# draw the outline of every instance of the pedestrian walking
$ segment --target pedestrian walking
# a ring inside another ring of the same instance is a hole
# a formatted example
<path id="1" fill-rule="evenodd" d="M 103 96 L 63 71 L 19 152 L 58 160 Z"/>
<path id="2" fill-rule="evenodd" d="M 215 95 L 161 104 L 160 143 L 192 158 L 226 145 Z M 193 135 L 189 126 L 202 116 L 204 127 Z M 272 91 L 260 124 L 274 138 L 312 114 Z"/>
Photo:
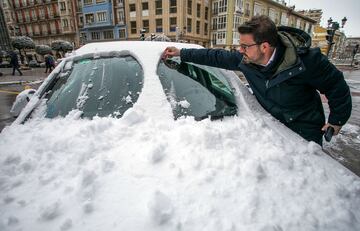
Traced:
<path id="1" fill-rule="evenodd" d="M 321 145 L 323 133 L 330 127 L 334 130 L 334 135 L 337 135 L 350 116 L 352 108 L 351 95 L 342 73 L 321 53 L 319 48 L 311 48 L 311 37 L 305 32 L 299 29 L 281 26 L 277 28 L 274 22 L 267 16 L 256 16 L 238 27 L 240 35 L 240 45 L 239 52 L 233 52 L 220 49 L 178 49 L 174 47 L 166 48 L 163 55 L 164 60 L 173 56 L 180 56 L 182 62 L 190 62 L 227 69 L 242 71 L 259 103 L 274 117 L 308 141 L 313 141 Z M 326 123 L 322 103 L 318 92 L 325 94 L 328 99 L 330 113 Z"/>
<path id="2" fill-rule="evenodd" d="M 23 75 L 21 71 L 20 72 L 20 67 L 18 58 L 17 54 L 13 51 L 11 53 L 11 57 L 10 64 L 11 64 L 13 69 L 12 74 L 13 75 L 15 75 L 15 70 L 17 70 L 21 77 Z"/>
<path id="3" fill-rule="evenodd" d="M 48 71 L 48 69 L 50 74 L 53 68 L 54 70 L 55 66 L 55 61 L 53 55 L 52 57 L 52 53 L 49 53 L 49 54 L 45 56 L 45 64 L 46 70 L 45 68 L 45 73 L 49 72 Z"/>

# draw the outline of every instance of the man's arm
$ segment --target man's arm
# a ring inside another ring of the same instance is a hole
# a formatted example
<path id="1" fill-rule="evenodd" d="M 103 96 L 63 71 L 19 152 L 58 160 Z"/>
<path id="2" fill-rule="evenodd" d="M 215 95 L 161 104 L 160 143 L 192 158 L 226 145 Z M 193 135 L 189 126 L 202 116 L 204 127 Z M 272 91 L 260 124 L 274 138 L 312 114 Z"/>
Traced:
<path id="1" fill-rule="evenodd" d="M 174 47 L 169 47 L 165 49 L 163 56 L 164 59 L 174 56 L 180 56 L 181 60 L 185 62 L 191 62 L 204 65 L 210 66 L 217 67 L 230 70 L 239 70 L 238 64 L 239 65 L 241 61 L 243 56 L 238 52 L 232 52 L 220 49 L 182 49 L 180 50 Z"/>
<path id="2" fill-rule="evenodd" d="M 330 110 L 330 113 L 328 119 L 328 124 L 325 124 L 322 130 L 325 131 L 331 125 L 334 129 L 334 135 L 338 134 L 341 128 L 348 120 L 351 114 L 352 107 L 352 103 L 350 91 L 348 86 L 344 79 L 343 73 L 336 68 L 333 64 L 329 62 L 327 58 L 319 52 L 316 52 L 310 60 L 311 64 L 314 68 L 311 68 L 315 70 L 314 75 L 308 76 L 308 83 L 317 89 L 323 94 L 327 97 Z"/>

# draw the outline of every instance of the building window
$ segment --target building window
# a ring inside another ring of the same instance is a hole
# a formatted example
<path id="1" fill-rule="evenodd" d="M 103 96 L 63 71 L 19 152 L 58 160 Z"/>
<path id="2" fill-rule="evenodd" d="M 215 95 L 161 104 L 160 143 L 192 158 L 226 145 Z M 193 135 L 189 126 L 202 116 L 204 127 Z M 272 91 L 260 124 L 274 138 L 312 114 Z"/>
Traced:
<path id="1" fill-rule="evenodd" d="M 237 15 L 234 16 L 233 29 L 236 30 L 241 24 L 241 16 Z"/>
<path id="2" fill-rule="evenodd" d="M 84 22 L 83 18 L 84 17 L 80 15 L 79 18 L 80 26 L 82 26 Z"/>
<path id="3" fill-rule="evenodd" d="M 156 0 L 155 3 L 155 14 L 157 15 L 161 15 L 162 13 L 162 0 Z"/>
<path id="4" fill-rule="evenodd" d="M 199 34 L 200 34 L 200 21 L 196 21 L 196 33 Z"/>
<path id="5" fill-rule="evenodd" d="M 63 19 L 62 21 L 63 27 L 67 28 L 68 26 L 69 28 L 69 24 L 67 19 Z"/>
<path id="6" fill-rule="evenodd" d="M 44 19 L 45 17 L 45 12 L 44 8 L 40 8 L 40 13 L 39 14 L 41 19 Z"/>
<path id="7" fill-rule="evenodd" d="M 192 0 L 188 0 L 187 3 L 187 12 L 190 16 L 192 13 Z"/>
<path id="8" fill-rule="evenodd" d="M 103 22 L 107 21 L 107 17 L 106 12 L 98 12 L 97 15 L 97 21 L 99 22 Z"/>
<path id="9" fill-rule="evenodd" d="M 105 31 L 103 32 L 104 36 L 104 39 L 113 39 L 114 38 L 114 34 L 112 30 L 108 30 L 110 31 Z"/>
<path id="10" fill-rule="evenodd" d="M 143 20 L 143 29 L 145 29 L 145 32 L 148 33 L 149 33 L 149 20 Z"/>
<path id="11" fill-rule="evenodd" d="M 170 20 L 170 32 L 175 32 L 176 31 L 177 23 L 177 18 L 175 17 L 171 17 Z"/>
<path id="12" fill-rule="evenodd" d="M 91 36 L 92 40 L 100 40 L 100 32 L 91 32 Z"/>
<path id="13" fill-rule="evenodd" d="M 227 12 L 227 0 L 220 0 L 219 3 L 219 13 L 222 13 Z"/>
<path id="14" fill-rule="evenodd" d="M 162 23 L 162 19 L 160 18 L 158 19 L 156 19 L 156 33 L 162 33 L 163 31 Z"/>
<path id="15" fill-rule="evenodd" d="M 245 3 L 245 16 L 249 17 L 250 15 L 250 3 Z"/>
<path id="16" fill-rule="evenodd" d="M 217 29 L 225 29 L 226 27 L 227 20 L 227 16 L 225 15 L 221 15 L 223 16 L 219 16 L 218 19 L 217 25 Z"/>
<path id="17" fill-rule="evenodd" d="M 169 12 L 172 13 L 176 13 L 177 11 L 177 1 L 175 0 L 170 0 L 170 7 Z"/>
<path id="18" fill-rule="evenodd" d="M 207 35 L 208 35 L 208 23 L 204 23 L 204 34 Z"/>
<path id="19" fill-rule="evenodd" d="M 25 10 L 25 21 L 28 22 L 30 21 L 30 15 L 28 10 Z"/>
<path id="20" fill-rule="evenodd" d="M 209 8 L 207 7 L 205 7 L 205 20 L 208 20 L 208 16 Z"/>
<path id="21" fill-rule="evenodd" d="M 60 2 L 60 10 L 62 11 L 66 11 L 66 6 L 65 2 Z"/>
<path id="22" fill-rule="evenodd" d="M 201 5 L 199 4 L 197 4 L 197 17 L 200 18 L 201 16 Z"/>
<path id="23" fill-rule="evenodd" d="M 219 3 L 218 2 L 214 2 L 213 5 L 213 6 L 212 10 L 213 14 L 218 14 L 218 7 Z"/>
<path id="24" fill-rule="evenodd" d="M 142 10 L 148 10 L 149 9 L 148 6 L 148 2 L 143 2 L 142 5 Z"/>
<path id="25" fill-rule="evenodd" d="M 132 12 L 136 11 L 136 7 L 135 4 L 130 4 L 129 7 L 130 12 Z"/>
<path id="26" fill-rule="evenodd" d="M 84 5 L 88 5 L 92 4 L 93 0 L 84 0 Z"/>
<path id="27" fill-rule="evenodd" d="M 137 32 L 136 21 L 132 21 L 130 22 L 131 28 L 131 34 L 136 34 Z"/>
<path id="28" fill-rule="evenodd" d="M 119 29 L 119 38 L 122 39 L 126 39 L 126 31 L 123 27 L 122 29 Z"/>
<path id="29" fill-rule="evenodd" d="M 217 30 L 217 17 L 214 17 L 212 21 L 212 30 Z"/>
<path id="30" fill-rule="evenodd" d="M 90 24 L 94 23 L 94 14 L 90 13 L 92 14 L 85 14 L 85 22 L 86 24 Z"/>
<path id="31" fill-rule="evenodd" d="M 260 4 L 256 3 L 255 2 L 254 9 L 254 16 L 256 16 L 261 15 L 262 11 L 262 8 Z"/>
<path id="32" fill-rule="evenodd" d="M 37 16 L 35 10 L 36 9 L 32 9 L 31 14 L 32 20 L 35 21 L 37 20 Z"/>
<path id="33" fill-rule="evenodd" d="M 226 38 L 226 32 L 219 32 L 218 31 L 217 36 L 216 44 L 225 44 Z"/>
<path id="34" fill-rule="evenodd" d="M 187 21 L 187 32 L 191 33 L 192 29 L 192 20 L 188 18 Z"/>
<path id="35" fill-rule="evenodd" d="M 122 9 L 120 9 L 118 14 L 119 16 L 119 22 L 117 23 L 121 24 L 125 24 L 125 19 L 124 10 Z"/>

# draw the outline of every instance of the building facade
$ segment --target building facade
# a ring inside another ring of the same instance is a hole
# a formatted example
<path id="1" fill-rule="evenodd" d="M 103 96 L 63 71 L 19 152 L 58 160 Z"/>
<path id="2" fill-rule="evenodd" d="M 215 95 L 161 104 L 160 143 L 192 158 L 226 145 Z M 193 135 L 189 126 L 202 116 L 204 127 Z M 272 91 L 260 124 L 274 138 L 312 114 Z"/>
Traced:
<path id="1" fill-rule="evenodd" d="M 35 44 L 43 44 L 50 45 L 55 40 L 59 40 L 59 39 L 68 41 L 76 45 L 75 43 L 77 39 L 76 27 L 77 25 L 76 21 L 71 18 L 73 14 L 76 1 L 66 0 L 9 0 L 14 16 L 15 22 L 17 26 L 15 36 L 21 35 L 30 37 L 34 40 Z"/>
<path id="2" fill-rule="evenodd" d="M 310 9 L 308 10 L 304 10 L 298 11 L 298 13 L 306 16 L 316 21 L 316 25 L 318 25 L 319 27 L 322 17 L 322 13 L 323 15 L 322 9 Z"/>
<path id="3" fill-rule="evenodd" d="M 3 0 L 8 2 L 13 10 L 8 18 L 12 18 L 15 23 L 11 32 L 14 35 L 26 35 L 32 38 L 36 44 L 50 44 L 54 40 L 62 39 L 71 42 L 76 47 L 89 42 L 120 40 L 139 40 L 141 31 L 145 31 L 146 38 L 152 34 L 164 34 L 173 41 L 188 42 L 216 48 L 237 49 L 239 42 L 239 35 L 237 27 L 255 15 L 268 15 L 278 25 L 285 25 L 299 28 L 311 33 L 316 21 L 304 15 L 294 11 L 293 7 L 287 7 L 285 1 L 269 0 Z"/>
<path id="4" fill-rule="evenodd" d="M 2 3 L 1 5 L 0 3 L 0 32 L 1 30 L 0 37 L 0 56 L 4 55 L 3 54 L 3 51 L 8 51 L 12 49 L 10 38 L 7 27 L 7 25 L 5 20 L 5 16 Z"/>
<path id="5" fill-rule="evenodd" d="M 217 48 L 236 49 L 238 48 L 239 40 L 239 34 L 237 31 L 237 27 L 254 16 L 261 15 L 267 15 L 274 21 L 277 26 L 281 25 L 295 27 L 304 30 L 311 35 L 316 21 L 306 16 L 294 11 L 294 7 L 287 7 L 285 1 L 261 0 L 212 0 L 212 7 L 211 42 L 211 47 Z"/>
<path id="6" fill-rule="evenodd" d="M 139 40 L 140 32 L 143 28 L 146 37 L 152 33 L 159 34 L 164 34 L 172 40 L 176 40 L 208 46 L 209 42 L 210 12 L 210 0 L 166 0 L 168 1 L 158 0 L 149 1 L 143 0 L 124 0 L 124 22 L 126 22 L 125 33 L 125 39 L 132 40 Z"/>

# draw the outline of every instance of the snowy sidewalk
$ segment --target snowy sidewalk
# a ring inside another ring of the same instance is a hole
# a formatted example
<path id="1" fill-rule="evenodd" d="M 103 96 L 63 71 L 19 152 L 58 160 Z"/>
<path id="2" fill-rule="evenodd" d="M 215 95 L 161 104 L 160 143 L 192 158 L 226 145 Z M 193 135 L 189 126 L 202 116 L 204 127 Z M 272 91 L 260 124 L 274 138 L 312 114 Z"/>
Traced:
<path id="1" fill-rule="evenodd" d="M 1 68 L 0 71 L 2 74 L 2 76 L 0 76 L 0 85 L 18 84 L 29 83 L 29 82 L 42 81 L 49 75 L 43 72 L 46 70 L 43 68 L 33 68 L 26 70 L 20 70 L 23 74 L 21 77 L 17 71 L 15 71 L 14 77 L 12 74 L 12 68 Z"/>

